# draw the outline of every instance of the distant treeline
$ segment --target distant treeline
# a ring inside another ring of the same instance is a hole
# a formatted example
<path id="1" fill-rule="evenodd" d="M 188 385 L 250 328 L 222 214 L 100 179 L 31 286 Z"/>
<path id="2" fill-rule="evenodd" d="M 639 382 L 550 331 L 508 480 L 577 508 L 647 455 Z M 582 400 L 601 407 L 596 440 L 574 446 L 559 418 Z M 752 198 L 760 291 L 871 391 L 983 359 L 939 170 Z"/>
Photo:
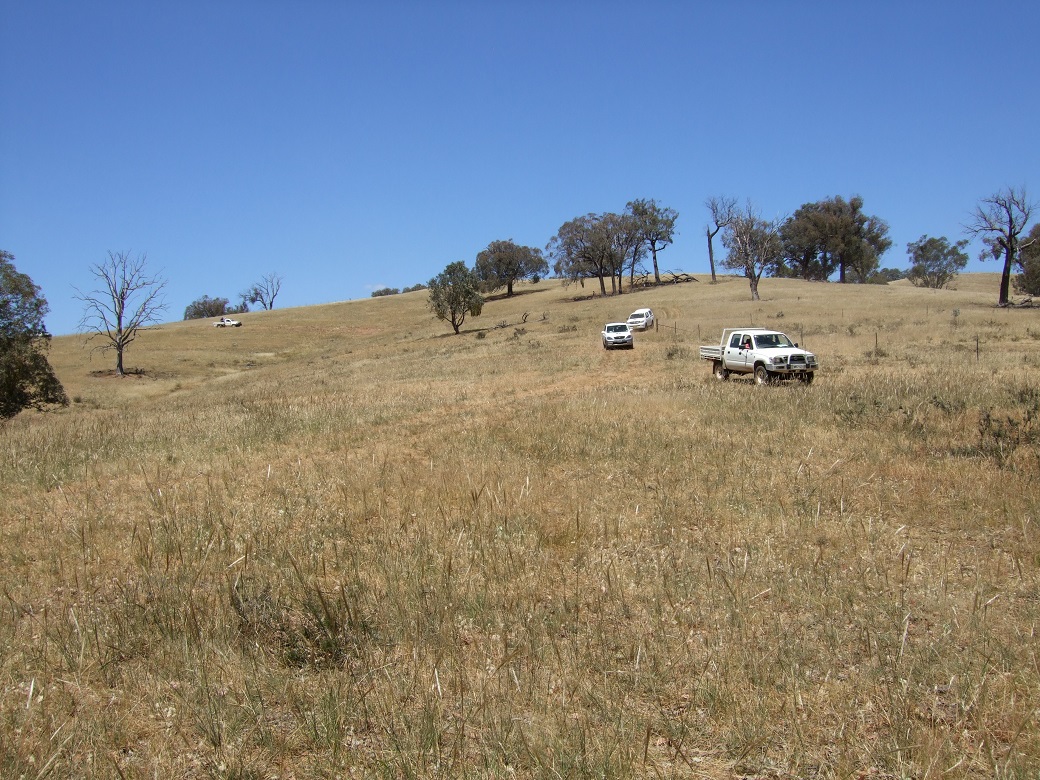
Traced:
<path id="1" fill-rule="evenodd" d="M 389 287 L 382 288 L 374 291 L 371 293 L 371 297 L 380 297 L 423 290 L 428 288 L 425 284 L 417 283 L 415 285 L 401 289 Z"/>

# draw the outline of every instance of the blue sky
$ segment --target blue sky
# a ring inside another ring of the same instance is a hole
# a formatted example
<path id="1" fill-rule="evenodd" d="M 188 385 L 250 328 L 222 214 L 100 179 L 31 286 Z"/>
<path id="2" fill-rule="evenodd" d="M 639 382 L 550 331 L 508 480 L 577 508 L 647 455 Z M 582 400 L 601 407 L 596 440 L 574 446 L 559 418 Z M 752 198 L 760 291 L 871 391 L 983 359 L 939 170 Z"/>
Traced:
<path id="1" fill-rule="evenodd" d="M 470 263 L 490 241 L 505 239 L 542 248 L 565 221 L 589 212 L 621 211 L 632 198 L 651 198 L 679 212 L 676 242 L 659 257 L 664 270 L 707 271 L 705 198 L 722 194 L 750 200 L 768 217 L 788 215 L 804 203 L 835 195 L 864 197 L 865 211 L 888 221 L 893 245 L 881 265 L 907 267 L 906 244 L 925 234 L 957 240 L 977 200 L 1008 186 L 1040 187 L 1037 152 L 1040 6 L 1027 0 L 975 2 L 704 2 L 553 0 L 516 1 L 106 0 L 75 2 L 0 0 L 0 245 L 40 287 L 52 310 L 46 325 L 55 334 L 75 333 L 83 311 L 73 288 L 95 289 L 89 268 L 115 250 L 146 254 L 149 267 L 167 279 L 165 320 L 180 320 L 187 304 L 204 295 L 231 299 L 270 271 L 284 277 L 277 308 L 368 297 L 374 289 L 424 283 L 456 259 Z M 997 263 L 979 263 L 975 244 L 969 270 L 999 270 Z"/>

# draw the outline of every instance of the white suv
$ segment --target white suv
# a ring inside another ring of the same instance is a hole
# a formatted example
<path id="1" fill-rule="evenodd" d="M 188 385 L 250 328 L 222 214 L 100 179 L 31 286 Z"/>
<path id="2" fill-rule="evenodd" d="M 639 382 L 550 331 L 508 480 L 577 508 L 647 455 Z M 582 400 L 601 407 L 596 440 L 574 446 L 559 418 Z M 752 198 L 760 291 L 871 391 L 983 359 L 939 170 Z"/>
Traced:
<path id="1" fill-rule="evenodd" d="M 607 323 L 601 333 L 603 346 L 606 350 L 612 347 L 626 347 L 632 349 L 634 345 L 632 332 L 627 323 L 623 322 L 617 323 Z"/>
<path id="2" fill-rule="evenodd" d="M 647 308 L 641 308 L 632 313 L 629 317 L 626 323 L 634 330 L 647 330 L 654 324 L 654 315 L 651 309 Z"/>

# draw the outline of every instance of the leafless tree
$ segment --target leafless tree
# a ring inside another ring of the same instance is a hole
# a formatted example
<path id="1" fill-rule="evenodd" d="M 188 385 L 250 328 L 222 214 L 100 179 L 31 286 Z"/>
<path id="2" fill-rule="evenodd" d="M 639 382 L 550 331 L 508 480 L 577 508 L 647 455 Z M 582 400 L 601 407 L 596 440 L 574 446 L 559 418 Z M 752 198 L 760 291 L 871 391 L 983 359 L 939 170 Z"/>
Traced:
<path id="1" fill-rule="evenodd" d="M 91 266 L 91 272 L 100 284 L 100 289 L 87 293 L 77 290 L 75 298 L 86 304 L 79 328 L 90 333 L 90 339 L 100 337 L 102 343 L 94 349 L 104 352 L 114 351 L 116 355 L 116 370 L 120 377 L 124 375 L 124 352 L 137 336 L 141 326 L 158 321 L 158 316 L 166 307 L 161 296 L 167 282 L 158 275 L 151 275 L 146 269 L 146 256 L 142 254 L 135 258 L 128 252 L 109 252 L 107 261 Z"/>
<path id="2" fill-rule="evenodd" d="M 705 206 L 709 209 L 712 223 L 706 226 L 706 232 L 712 284 L 716 282 L 716 268 L 713 249 L 713 239 L 718 232 L 728 226 L 733 220 L 736 214 L 736 198 L 724 196 L 714 196 L 705 201 Z"/>
<path id="3" fill-rule="evenodd" d="M 761 218 L 750 202 L 742 211 L 735 211 L 732 219 L 723 234 L 723 244 L 730 250 L 724 263 L 725 267 L 742 272 L 749 280 L 752 300 L 760 300 L 759 291 L 759 282 L 763 274 L 768 270 L 775 269 L 783 254 L 780 232 L 781 220 L 768 221 Z"/>
<path id="4" fill-rule="evenodd" d="M 980 255 L 980 260 L 1004 258 L 999 295 L 998 305 L 1005 306 L 1009 303 L 1012 264 L 1021 263 L 1020 250 L 1032 243 L 1033 239 L 1021 240 L 1036 204 L 1029 201 L 1025 188 L 1014 189 L 1009 187 L 981 200 L 964 228 L 971 237 L 980 237 L 986 247 Z"/>
<path id="5" fill-rule="evenodd" d="M 254 284 L 240 296 L 244 303 L 253 305 L 258 304 L 265 310 L 273 310 L 275 298 L 280 291 L 282 279 L 278 274 L 273 272 L 266 275 L 258 282 Z"/>

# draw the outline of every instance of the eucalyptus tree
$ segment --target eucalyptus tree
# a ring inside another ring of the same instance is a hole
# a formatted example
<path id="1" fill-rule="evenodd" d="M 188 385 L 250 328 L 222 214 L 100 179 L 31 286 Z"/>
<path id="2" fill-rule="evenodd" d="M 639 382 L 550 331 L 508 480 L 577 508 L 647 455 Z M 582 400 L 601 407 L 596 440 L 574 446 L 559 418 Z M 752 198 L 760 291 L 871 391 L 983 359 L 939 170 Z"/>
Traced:
<path id="1" fill-rule="evenodd" d="M 620 295 L 623 291 L 623 277 L 626 269 L 628 270 L 630 288 L 634 283 L 635 273 L 645 255 L 647 245 L 640 221 L 630 213 L 618 214 L 611 213 L 602 215 L 601 226 L 613 252 L 608 261 L 613 270 L 613 278 L 616 278 L 616 292 Z M 612 292 L 615 287 L 612 281 Z"/>
<path id="2" fill-rule="evenodd" d="M 44 324 L 44 318 L 50 309 L 40 290 L 26 274 L 18 272 L 14 265 L 14 255 L 0 249 L 0 420 L 9 418 L 26 408 L 41 409 L 50 404 L 68 405 L 68 398 L 46 357 L 51 337 Z"/>
<path id="3" fill-rule="evenodd" d="M 618 246 L 616 232 L 623 223 L 616 214 L 590 214 L 565 222 L 547 245 L 546 253 L 552 261 L 555 274 L 569 282 L 578 282 L 584 284 L 584 279 L 598 278 L 601 295 L 607 295 L 605 280 L 611 279 L 611 294 L 619 292 L 618 281 L 623 271 L 625 256 Z"/>
<path id="4" fill-rule="evenodd" d="M 448 265 L 440 274 L 429 281 L 427 285 L 429 292 L 428 304 L 438 319 L 448 321 L 452 326 L 457 335 L 467 316 L 479 316 L 483 307 L 484 299 L 480 292 L 480 280 L 476 273 L 468 268 L 463 261 L 456 261 Z"/>
<path id="5" fill-rule="evenodd" d="M 967 264 L 969 257 L 963 250 L 968 245 L 968 240 L 962 240 L 951 245 L 946 237 L 930 237 L 923 234 L 917 241 L 908 243 L 907 252 L 911 260 L 911 267 L 906 276 L 914 286 L 936 289 L 941 289 L 947 286 Z"/>
<path id="6" fill-rule="evenodd" d="M 802 204 L 782 225 L 780 230 L 783 249 L 783 261 L 777 269 L 777 275 L 809 280 L 826 281 L 838 267 L 832 239 L 833 230 L 829 217 L 822 202 Z"/>
<path id="7" fill-rule="evenodd" d="M 638 231 L 642 241 L 651 252 L 655 281 L 658 285 L 661 282 L 657 254 L 673 242 L 678 212 L 673 209 L 660 206 L 655 200 L 637 199 L 627 203 L 626 212 L 634 217 L 638 225 Z"/>
<path id="8" fill-rule="evenodd" d="M 891 247 L 887 223 L 879 217 L 865 214 L 863 210 L 864 200 L 859 196 L 853 196 L 848 201 L 839 196 L 803 205 L 782 225 L 781 231 L 784 248 L 783 261 L 777 268 L 777 274 L 807 279 L 824 280 L 837 273 L 839 282 L 868 282 L 879 269 L 881 255 Z"/>
<path id="9" fill-rule="evenodd" d="M 1040 295 L 1040 223 L 1035 223 L 1029 233 L 1027 239 L 1022 242 L 1020 252 L 1019 263 L 1022 273 L 1014 278 L 1015 287 L 1018 291 L 1032 296 Z"/>
<path id="10" fill-rule="evenodd" d="M 1004 259 L 998 301 L 998 305 L 1005 306 L 1009 303 L 1010 282 L 1013 264 L 1021 264 L 1020 252 L 1037 238 L 1021 239 L 1035 208 L 1024 188 L 1006 188 L 980 201 L 964 229 L 970 236 L 980 238 L 985 246 L 980 256 L 982 260 L 993 259 L 997 260 Z"/>
<path id="11" fill-rule="evenodd" d="M 544 258 L 540 249 L 516 244 L 511 239 L 493 241 L 476 256 L 475 270 L 485 290 L 489 292 L 505 287 L 507 298 L 513 295 L 515 282 L 525 279 L 534 279 L 548 274 L 548 264 Z"/>
<path id="12" fill-rule="evenodd" d="M 880 258 L 892 245 L 887 222 L 876 215 L 867 215 L 862 212 L 862 198 L 854 197 L 849 201 L 846 209 L 841 213 L 839 223 L 845 229 L 844 240 L 838 255 L 840 280 L 843 282 L 849 279 L 857 283 L 869 283 L 880 267 Z"/>
<path id="13" fill-rule="evenodd" d="M 183 319 L 188 320 L 223 316 L 229 314 L 240 314 L 248 311 L 248 306 L 244 300 L 237 306 L 231 306 L 229 299 L 220 297 L 211 298 L 207 295 L 203 295 L 188 305 L 185 309 Z"/>

